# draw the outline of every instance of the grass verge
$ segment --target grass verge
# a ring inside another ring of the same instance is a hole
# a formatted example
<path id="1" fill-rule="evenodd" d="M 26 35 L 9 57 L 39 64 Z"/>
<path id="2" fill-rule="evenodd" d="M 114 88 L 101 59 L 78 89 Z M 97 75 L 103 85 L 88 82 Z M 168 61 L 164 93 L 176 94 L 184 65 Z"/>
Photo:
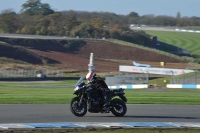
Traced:
<path id="1" fill-rule="evenodd" d="M 189 51 L 190 51 L 190 52 L 194 57 L 194 58 L 199 60 L 200 54 L 200 43 L 199 38 L 200 34 L 198 33 L 179 32 L 174 32 L 158 31 L 144 31 L 148 34 L 152 35 L 157 36 L 158 40 L 165 43 L 179 47 L 180 47 Z"/>
<path id="2" fill-rule="evenodd" d="M 76 96 L 74 95 L 73 94 L 73 87 L 76 82 L 76 81 L 71 80 L 73 81 L 52 82 L 44 83 L 10 83 L 0 83 L 0 104 L 64 104 L 69 103 L 72 98 Z M 153 89 L 149 88 L 149 89 L 138 90 L 130 89 L 126 89 L 125 92 L 125 96 L 126 96 L 128 100 L 128 104 L 187 104 L 200 105 L 200 95 L 199 90 L 189 89 Z"/>

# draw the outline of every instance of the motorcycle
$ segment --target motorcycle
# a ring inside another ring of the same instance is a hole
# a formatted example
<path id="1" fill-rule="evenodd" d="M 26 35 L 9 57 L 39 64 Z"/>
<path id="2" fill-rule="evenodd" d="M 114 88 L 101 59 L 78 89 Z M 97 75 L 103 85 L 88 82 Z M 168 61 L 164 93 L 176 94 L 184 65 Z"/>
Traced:
<path id="1" fill-rule="evenodd" d="M 127 98 L 124 95 L 124 89 L 120 88 L 120 89 L 113 90 L 109 90 L 108 94 L 109 96 L 109 101 L 108 105 L 106 109 L 102 109 L 105 102 L 105 101 L 101 92 L 96 88 L 90 85 L 89 82 L 87 85 L 84 81 L 84 77 L 81 77 L 77 82 L 74 89 L 74 94 L 77 96 L 73 98 L 72 99 L 70 103 L 70 111 L 76 116 L 80 117 L 84 116 L 87 112 L 87 111 L 91 113 L 110 113 L 110 110 L 115 116 L 120 117 L 121 117 L 125 115 L 127 111 L 127 107 L 125 103 L 127 102 Z M 116 98 L 117 95 L 120 98 Z"/>

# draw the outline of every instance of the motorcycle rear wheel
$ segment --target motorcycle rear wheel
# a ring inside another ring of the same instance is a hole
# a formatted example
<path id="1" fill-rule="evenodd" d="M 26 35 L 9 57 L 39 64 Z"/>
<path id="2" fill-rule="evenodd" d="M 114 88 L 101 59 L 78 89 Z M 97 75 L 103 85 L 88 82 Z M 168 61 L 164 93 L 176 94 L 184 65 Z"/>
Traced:
<path id="1" fill-rule="evenodd" d="M 111 111 L 115 116 L 120 117 L 124 116 L 125 115 L 127 111 L 127 107 L 125 103 L 123 103 L 125 102 L 120 99 L 116 98 L 117 99 L 114 99 L 111 101 L 113 106 L 111 109 Z"/>
<path id="2" fill-rule="evenodd" d="M 80 99 L 78 97 L 74 97 L 71 101 L 70 104 L 70 111 L 76 116 L 80 117 L 84 116 L 87 112 L 87 105 L 85 101 L 83 100 L 81 105 L 79 107 L 79 103 Z"/>

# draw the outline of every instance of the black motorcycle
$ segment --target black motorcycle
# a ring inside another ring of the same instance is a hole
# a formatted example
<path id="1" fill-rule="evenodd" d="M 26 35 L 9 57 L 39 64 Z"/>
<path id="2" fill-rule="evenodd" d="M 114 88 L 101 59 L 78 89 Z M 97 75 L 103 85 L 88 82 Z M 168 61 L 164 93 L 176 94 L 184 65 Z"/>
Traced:
<path id="1" fill-rule="evenodd" d="M 98 89 L 93 87 L 89 84 L 84 83 L 84 77 L 81 77 L 78 81 L 75 86 L 74 93 L 77 96 L 72 99 L 70 103 L 70 109 L 72 113 L 76 116 L 80 117 L 84 116 L 87 112 L 87 111 L 91 113 L 110 113 L 110 110 L 115 116 L 120 117 L 125 115 L 127 111 L 127 107 L 125 103 L 127 102 L 127 98 L 124 95 L 124 89 L 121 89 L 111 90 L 108 92 L 109 98 L 109 103 L 106 109 L 102 109 L 105 102 L 104 98 L 103 98 L 102 94 Z M 117 95 L 120 98 L 116 98 Z"/>

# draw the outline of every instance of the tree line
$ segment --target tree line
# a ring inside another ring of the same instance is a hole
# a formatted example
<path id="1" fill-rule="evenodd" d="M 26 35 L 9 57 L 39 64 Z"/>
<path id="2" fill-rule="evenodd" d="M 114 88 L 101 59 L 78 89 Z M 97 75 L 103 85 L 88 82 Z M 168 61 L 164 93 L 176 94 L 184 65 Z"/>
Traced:
<path id="1" fill-rule="evenodd" d="M 39 0 L 27 0 L 22 6 L 21 12 L 19 13 L 14 12 L 12 9 L 3 10 L 0 14 L 0 32 L 5 33 L 31 34 L 38 35 L 49 35 L 64 36 L 98 38 L 112 38 L 119 39 L 135 43 L 144 45 L 145 43 L 150 41 L 150 36 L 141 31 L 139 32 L 134 32 L 129 29 L 129 24 L 139 24 L 151 25 L 174 26 L 200 26 L 200 18 L 195 16 L 191 17 L 182 17 L 179 11 L 175 17 L 168 16 L 162 15 L 164 16 L 145 15 L 141 16 L 135 12 L 131 12 L 127 15 L 119 15 L 114 13 L 106 12 L 98 12 L 76 11 L 71 10 L 61 11 L 54 11 L 48 3 L 43 3 Z"/>

